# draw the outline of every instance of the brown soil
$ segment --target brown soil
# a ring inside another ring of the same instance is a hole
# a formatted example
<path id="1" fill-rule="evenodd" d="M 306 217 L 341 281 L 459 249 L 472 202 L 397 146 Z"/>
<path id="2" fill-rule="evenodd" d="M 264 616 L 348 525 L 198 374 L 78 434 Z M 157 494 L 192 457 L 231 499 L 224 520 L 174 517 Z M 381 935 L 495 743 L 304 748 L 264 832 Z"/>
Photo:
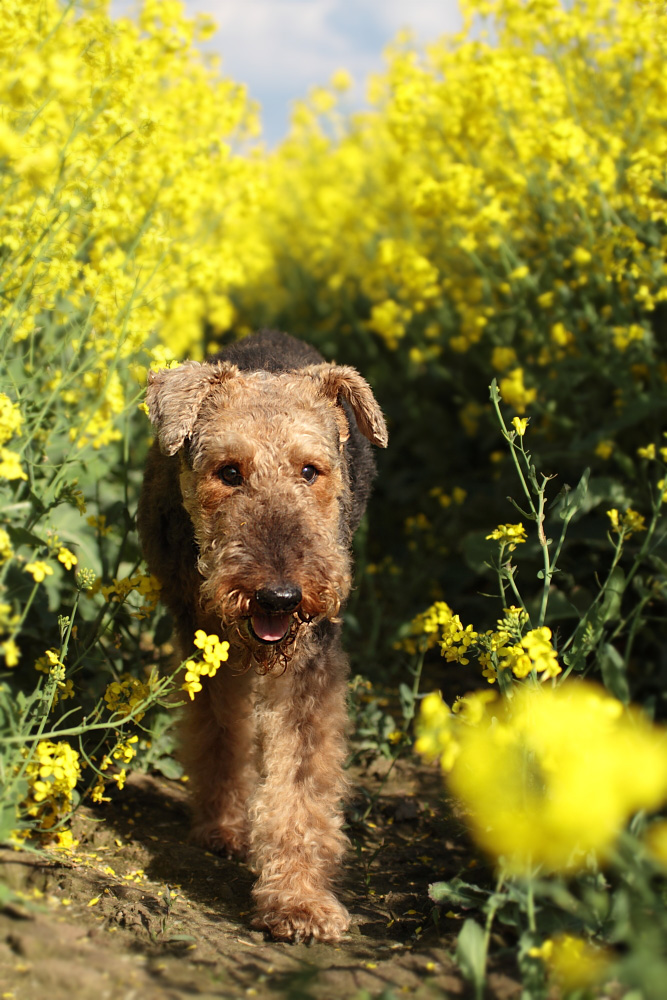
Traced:
<path id="1" fill-rule="evenodd" d="M 80 808 L 72 826 L 79 843 L 74 851 L 39 856 L 23 851 L 0 851 L 0 878 L 20 894 L 0 915 L 0 998 L 6 1000 L 172 1000 L 249 997 L 300 1000 L 335 998 L 468 997 L 470 993 L 451 957 L 464 913 L 440 913 L 437 922 L 427 892 L 429 882 L 454 877 L 470 866 L 470 852 L 459 826 L 443 809 L 438 776 L 430 769 L 399 760 L 383 785 L 387 764 L 381 760 L 363 774 L 356 775 L 359 797 L 350 810 L 350 850 L 341 894 L 353 915 L 352 930 L 339 945 L 276 943 L 250 928 L 251 872 L 241 863 L 216 857 L 188 842 L 187 794 L 183 784 L 137 773 L 107 805 Z M 490 975 L 492 994 L 502 1000 L 518 994 L 518 984 L 500 973 Z M 362 821 L 367 801 L 380 791 L 369 815 Z"/>

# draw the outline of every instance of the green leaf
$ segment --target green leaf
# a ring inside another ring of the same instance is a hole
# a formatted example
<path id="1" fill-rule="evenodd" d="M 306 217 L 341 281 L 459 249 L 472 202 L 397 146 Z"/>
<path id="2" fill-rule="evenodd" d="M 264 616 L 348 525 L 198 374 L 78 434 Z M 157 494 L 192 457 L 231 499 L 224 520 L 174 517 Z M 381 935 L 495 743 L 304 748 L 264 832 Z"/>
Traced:
<path id="1" fill-rule="evenodd" d="M 615 647 L 609 643 L 603 643 L 598 652 L 597 663 L 601 671 L 604 684 L 611 694 L 623 703 L 628 704 L 630 700 L 630 694 L 625 663 L 622 657 Z"/>
<path id="2" fill-rule="evenodd" d="M 587 468 L 584 472 L 576 488 L 561 494 L 561 500 L 557 510 L 558 516 L 563 520 L 568 521 L 583 509 L 588 493 L 591 468 Z"/>
<path id="3" fill-rule="evenodd" d="M 16 806 L 14 802 L 5 804 L 0 811 L 0 843 L 6 841 L 10 834 L 18 825 L 16 811 Z"/>
<path id="4" fill-rule="evenodd" d="M 612 573 L 609 579 L 602 605 L 601 612 L 601 622 L 606 623 L 617 619 L 619 615 L 621 602 L 625 588 L 625 571 L 618 565 Z"/>
<path id="5" fill-rule="evenodd" d="M 163 757 L 154 762 L 153 767 L 169 779 L 174 780 L 179 779 L 183 774 L 183 767 L 177 760 L 172 757 Z"/>
<path id="6" fill-rule="evenodd" d="M 570 652 L 564 657 L 564 661 L 575 670 L 583 669 L 585 657 L 596 648 L 602 637 L 605 624 L 617 619 L 619 615 L 621 602 L 625 588 L 625 573 L 621 567 L 617 566 L 611 574 L 608 581 L 602 601 L 590 608 L 583 617 L 575 632 Z"/>
<path id="7" fill-rule="evenodd" d="M 453 906 L 480 908 L 485 904 L 488 893 L 476 886 L 469 884 L 458 878 L 448 881 L 437 882 L 429 885 L 428 892 L 430 899 L 435 903 Z"/>
<path id="8" fill-rule="evenodd" d="M 486 950 L 484 930 L 474 919 L 467 919 L 464 923 L 458 938 L 456 950 L 456 959 L 463 974 L 469 981 L 473 982 L 479 990 L 485 981 L 486 960 Z"/>
<path id="9" fill-rule="evenodd" d="M 45 541 L 32 532 L 20 526 L 15 526 L 11 524 L 7 526 L 7 530 L 13 545 L 15 549 L 22 545 L 26 545 L 35 548 L 39 548 L 45 545 Z"/>

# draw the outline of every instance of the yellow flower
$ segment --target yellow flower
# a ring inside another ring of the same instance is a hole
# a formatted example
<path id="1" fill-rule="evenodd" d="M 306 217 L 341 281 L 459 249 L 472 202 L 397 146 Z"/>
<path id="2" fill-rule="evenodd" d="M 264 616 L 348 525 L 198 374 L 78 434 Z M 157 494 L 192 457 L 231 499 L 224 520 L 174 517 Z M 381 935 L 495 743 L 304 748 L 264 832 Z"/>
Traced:
<path id="1" fill-rule="evenodd" d="M 57 557 L 60 562 L 64 565 L 67 570 L 69 570 L 78 563 L 78 559 L 71 551 L 64 547 L 60 547 Z"/>
<path id="2" fill-rule="evenodd" d="M 648 446 L 637 448 L 637 455 L 641 458 L 649 460 L 654 460 L 656 457 L 656 448 L 655 444 L 651 443 Z"/>
<path id="3" fill-rule="evenodd" d="M 516 361 L 517 356 L 515 350 L 510 347 L 502 347 L 501 346 L 493 348 L 491 359 L 491 363 L 494 369 L 498 371 L 503 371 L 511 367 Z"/>
<path id="4" fill-rule="evenodd" d="M 25 750 L 23 756 L 27 758 L 25 769 L 28 785 L 28 793 L 23 806 L 28 815 L 36 820 L 41 831 L 51 831 L 58 821 L 67 816 L 73 805 L 73 793 L 80 776 L 79 754 L 65 741 L 55 743 L 49 740 L 41 740 L 33 752 Z"/>
<path id="5" fill-rule="evenodd" d="M 22 422 L 22 418 L 18 404 L 12 402 L 6 394 L 0 392 L 0 445 L 4 445 L 14 434 L 19 434 Z"/>
<path id="6" fill-rule="evenodd" d="M 615 442 L 610 440 L 603 440 L 598 442 L 595 448 L 595 454 L 604 460 L 608 460 L 613 452 L 615 446 Z"/>
<path id="7" fill-rule="evenodd" d="M 199 667 L 200 673 L 210 676 L 213 676 L 221 664 L 228 659 L 229 643 L 225 641 L 221 642 L 217 635 L 208 635 L 202 630 L 197 630 L 195 634 L 194 645 L 198 648 L 202 650 L 202 655 L 205 663 Z"/>
<path id="8" fill-rule="evenodd" d="M 460 747 L 448 783 L 469 812 L 473 836 L 492 856 L 503 857 L 510 870 L 527 873 L 540 864 L 547 871 L 575 869 L 584 865 L 588 852 L 595 851 L 602 862 L 630 816 L 639 809 L 656 810 L 667 798 L 667 740 L 664 732 L 653 726 L 635 710 L 627 710 L 604 691 L 586 683 L 571 682 L 556 689 L 524 687 L 517 690 L 513 699 L 493 706 L 478 725 L 457 730 L 455 738 Z"/>
<path id="9" fill-rule="evenodd" d="M 86 520 L 89 525 L 94 528 L 101 537 L 106 537 L 112 530 L 112 526 L 106 524 L 106 516 L 104 515 L 94 516 L 96 515 L 90 515 Z"/>
<path id="10" fill-rule="evenodd" d="M 21 467 L 19 455 L 3 447 L 0 447 L 0 477 L 9 480 L 13 480 L 20 479 L 27 480 L 28 476 Z"/>
<path id="11" fill-rule="evenodd" d="M 95 784 L 91 789 L 89 793 L 92 801 L 98 804 L 111 801 L 112 800 L 104 795 L 105 787 L 104 780 L 101 775 L 99 775 Z"/>
<path id="12" fill-rule="evenodd" d="M 577 990 L 589 989 L 602 981 L 610 966 L 611 958 L 607 950 L 590 944 L 581 938 L 564 933 L 546 940 L 541 947 L 530 948 L 529 954 L 542 960 L 547 967 L 551 976 L 559 986 L 568 993 Z"/>
<path id="13" fill-rule="evenodd" d="M 617 509 L 612 509 L 607 512 L 611 525 L 613 531 L 627 538 L 631 537 L 632 533 L 646 531 L 645 517 L 632 509 L 628 508 L 621 517 Z"/>
<path id="14" fill-rule="evenodd" d="M 428 761 L 439 760 L 443 771 L 449 771 L 453 765 L 457 755 L 459 747 L 454 735 L 451 712 L 438 691 L 426 696 L 422 701 L 420 708 L 420 713 L 417 723 L 417 739 L 415 743 L 415 750 Z"/>
<path id="15" fill-rule="evenodd" d="M 1 528 L 0 529 L 0 567 L 12 557 L 14 552 L 8 532 Z"/>
<path id="16" fill-rule="evenodd" d="M 19 660 L 21 653 L 18 647 L 13 639 L 8 639 L 1 644 L 0 647 L 3 653 L 5 659 L 5 663 L 8 668 L 12 668 L 18 665 Z"/>
<path id="17" fill-rule="evenodd" d="M 197 664 L 193 661 L 187 661 L 184 665 L 185 672 L 184 681 L 181 687 L 189 696 L 192 701 L 196 694 L 203 689 L 199 678 L 201 673 L 200 668 L 201 665 Z"/>
<path id="18" fill-rule="evenodd" d="M 338 69 L 332 76 L 330 82 L 332 88 L 340 92 L 344 92 L 350 89 L 353 84 L 353 79 L 347 70 L 343 69 Z"/>
<path id="19" fill-rule="evenodd" d="M 32 575 L 34 580 L 38 583 L 43 582 L 47 575 L 48 576 L 53 575 L 54 570 L 49 564 L 43 561 L 35 561 L 25 565 L 24 570 Z"/>
<path id="20" fill-rule="evenodd" d="M 526 407 L 535 401 L 537 394 L 537 389 L 527 389 L 524 384 L 524 369 L 519 367 L 514 369 L 507 377 L 501 379 L 499 385 L 499 390 L 503 400 L 520 414 L 525 413 Z"/>
<path id="21" fill-rule="evenodd" d="M 552 634 L 548 626 L 528 631 L 521 641 L 521 645 L 527 652 L 530 659 L 532 668 L 538 674 L 542 674 L 542 680 L 552 679 L 563 671 L 557 660 L 557 654 L 551 643 Z"/>
<path id="22" fill-rule="evenodd" d="M 520 524 L 505 524 L 499 526 L 486 536 L 486 540 L 497 540 L 504 544 L 509 544 L 509 551 L 514 551 L 517 544 L 524 543 L 527 539 L 526 530 L 524 526 Z"/>
<path id="23" fill-rule="evenodd" d="M 577 247 L 572 254 L 572 261 L 581 266 L 585 266 L 591 262 L 592 258 L 591 253 L 583 247 Z"/>
<path id="24" fill-rule="evenodd" d="M 658 820 L 650 825 L 646 834 L 645 841 L 645 845 L 652 857 L 663 867 L 667 868 L 667 820 Z"/>
<path id="25" fill-rule="evenodd" d="M 512 424 L 518 436 L 522 437 L 524 436 L 527 428 L 528 423 L 530 418 L 513 417 Z"/>

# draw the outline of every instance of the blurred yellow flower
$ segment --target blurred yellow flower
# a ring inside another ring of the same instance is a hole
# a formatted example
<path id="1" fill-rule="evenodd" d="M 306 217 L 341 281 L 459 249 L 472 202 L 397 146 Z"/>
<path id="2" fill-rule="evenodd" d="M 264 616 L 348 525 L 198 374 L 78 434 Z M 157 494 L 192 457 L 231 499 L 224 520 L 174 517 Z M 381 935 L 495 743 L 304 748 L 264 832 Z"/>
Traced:
<path id="1" fill-rule="evenodd" d="M 654 859 L 660 863 L 663 867 L 667 868 L 667 820 L 663 819 L 652 823 L 649 827 L 644 838 L 644 843 L 647 849 Z"/>
<path id="2" fill-rule="evenodd" d="M 18 479 L 27 480 L 28 476 L 22 468 L 20 462 L 20 455 L 4 447 L 0 447 L 0 477 L 9 480 L 14 480 Z"/>
<path id="3" fill-rule="evenodd" d="M 18 665 L 21 653 L 14 640 L 10 638 L 10 639 L 4 641 L 0 646 L 5 660 L 5 664 L 8 668 L 12 668 Z"/>
<path id="4" fill-rule="evenodd" d="M 22 418 L 18 404 L 12 402 L 6 394 L 0 392 L 0 445 L 4 444 L 15 434 L 20 433 Z"/>
<path id="5" fill-rule="evenodd" d="M 591 988 L 603 980 L 610 966 L 611 958 L 609 951 L 591 944 L 579 937 L 564 933 L 547 940 L 539 947 L 529 949 L 529 956 L 539 958 L 543 961 L 557 985 L 567 992 Z"/>
<path id="6" fill-rule="evenodd" d="M 620 534 L 627 538 L 631 537 L 632 533 L 646 531 L 645 517 L 629 507 L 621 516 L 617 509 L 611 509 L 607 511 L 613 531 Z"/>
<path id="7" fill-rule="evenodd" d="M 65 569 L 69 570 L 78 563 L 78 559 L 71 551 L 64 547 L 60 547 L 57 557 L 60 562 L 64 565 Z"/>
<path id="8" fill-rule="evenodd" d="M 604 460 L 608 460 L 613 452 L 615 446 L 615 442 L 611 440 L 602 440 L 595 446 L 595 454 Z"/>
<path id="9" fill-rule="evenodd" d="M 24 570 L 32 575 L 34 580 L 38 583 L 43 582 L 46 577 L 54 574 L 54 569 L 47 563 L 43 561 L 34 561 L 25 565 Z"/>
<path id="10" fill-rule="evenodd" d="M 482 847 L 513 871 L 526 873 L 539 866 L 551 871 L 575 869 L 584 865 L 589 852 L 595 852 L 602 862 L 630 816 L 639 809 L 656 809 L 667 798 L 667 740 L 664 732 L 650 725 L 637 711 L 627 709 L 601 689 L 586 683 L 571 682 L 557 689 L 525 687 L 517 690 L 511 702 L 494 703 L 478 726 L 461 729 L 455 735 L 459 750 L 448 783 L 469 812 L 471 831 Z"/>
<path id="11" fill-rule="evenodd" d="M 523 414 L 528 406 L 535 401 L 537 394 L 537 389 L 527 389 L 524 384 L 524 369 L 519 367 L 514 369 L 507 377 L 501 379 L 499 385 L 500 394 L 504 402 L 509 406 L 515 409 L 519 414 Z"/>

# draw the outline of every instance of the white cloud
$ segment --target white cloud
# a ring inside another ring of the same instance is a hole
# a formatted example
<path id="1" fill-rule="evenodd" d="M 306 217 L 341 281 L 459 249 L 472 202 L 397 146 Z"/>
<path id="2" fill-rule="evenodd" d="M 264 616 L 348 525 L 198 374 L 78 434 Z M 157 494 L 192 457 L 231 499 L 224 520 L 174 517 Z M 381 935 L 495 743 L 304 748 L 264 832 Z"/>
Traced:
<path id="1" fill-rule="evenodd" d="M 220 29 L 208 46 L 221 54 L 224 74 L 248 86 L 250 94 L 262 104 L 265 136 L 271 142 L 286 131 L 290 100 L 305 95 L 310 85 L 326 83 L 336 69 L 346 67 L 360 85 L 369 73 L 382 69 L 382 50 L 400 28 L 411 27 L 420 39 L 431 40 L 446 32 L 457 30 L 461 23 L 457 0 L 376 0 L 185 0 L 188 13 L 204 12 L 213 16 Z M 127 8 L 129 0 L 116 0 L 111 9 Z M 363 89 L 359 86 L 354 95 L 362 95 Z"/>

